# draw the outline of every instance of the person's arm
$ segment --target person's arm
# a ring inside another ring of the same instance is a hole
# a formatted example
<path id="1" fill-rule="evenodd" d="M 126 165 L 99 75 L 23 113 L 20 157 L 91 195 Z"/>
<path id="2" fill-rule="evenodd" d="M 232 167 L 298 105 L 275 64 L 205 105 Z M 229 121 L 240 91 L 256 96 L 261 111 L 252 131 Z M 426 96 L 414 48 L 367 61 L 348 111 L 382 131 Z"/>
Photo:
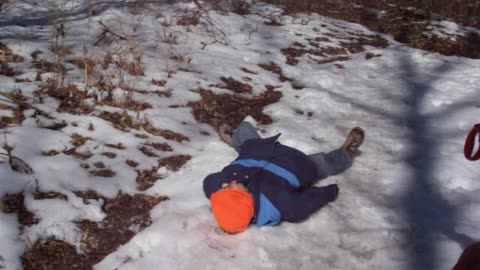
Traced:
<path id="1" fill-rule="evenodd" d="M 302 191 L 284 191 L 280 199 L 283 205 L 282 210 L 282 220 L 290 222 L 299 222 L 305 219 L 318 210 L 337 198 L 339 190 L 337 184 L 334 184 L 322 187 L 318 187 L 314 186 Z"/>
<path id="2" fill-rule="evenodd" d="M 218 172 L 209 175 L 204 179 L 203 184 L 203 189 L 206 196 L 206 197 L 210 199 L 211 194 L 212 194 L 218 190 L 222 187 L 222 184 L 227 182 L 226 178 L 223 172 Z"/>

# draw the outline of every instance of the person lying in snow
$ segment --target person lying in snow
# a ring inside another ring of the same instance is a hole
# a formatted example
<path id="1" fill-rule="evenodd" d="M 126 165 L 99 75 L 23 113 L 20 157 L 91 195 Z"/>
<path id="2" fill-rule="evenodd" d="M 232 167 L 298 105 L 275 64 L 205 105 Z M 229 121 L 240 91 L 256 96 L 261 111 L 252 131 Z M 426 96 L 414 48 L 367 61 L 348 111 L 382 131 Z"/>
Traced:
<path id="1" fill-rule="evenodd" d="M 281 221 L 294 222 L 300 222 L 330 202 L 334 201 L 337 197 L 339 190 L 336 184 L 320 187 L 312 186 L 319 180 L 340 173 L 352 165 L 353 159 L 364 139 L 364 130 L 358 127 L 351 130 L 345 142 L 340 148 L 327 153 L 318 153 L 307 155 L 296 149 L 283 145 L 277 141 L 280 134 L 269 138 L 262 139 L 252 125 L 243 121 L 231 136 L 226 133 L 230 126 L 223 124 L 219 129 L 219 133 L 222 140 L 235 148 L 239 154 L 238 158 L 220 171 L 209 175 L 204 179 L 203 188 L 206 196 L 210 199 L 212 211 L 218 225 L 225 231 L 229 233 L 237 233 L 246 230 L 250 223 L 260 226 L 272 226 L 277 224 Z"/>

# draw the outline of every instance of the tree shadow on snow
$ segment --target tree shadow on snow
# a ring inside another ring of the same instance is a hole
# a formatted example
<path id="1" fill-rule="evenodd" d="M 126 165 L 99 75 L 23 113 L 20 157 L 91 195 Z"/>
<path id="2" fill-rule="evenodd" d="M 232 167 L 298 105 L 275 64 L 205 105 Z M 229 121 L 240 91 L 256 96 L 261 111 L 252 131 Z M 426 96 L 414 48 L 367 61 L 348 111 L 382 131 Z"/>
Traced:
<path id="1" fill-rule="evenodd" d="M 438 135 L 430 126 L 432 117 L 422 113 L 422 105 L 434 82 L 443 75 L 449 72 L 452 68 L 451 64 L 445 62 L 437 67 L 432 75 L 423 75 L 420 67 L 416 66 L 408 54 L 402 54 L 399 59 L 404 77 L 405 87 L 409 93 L 405 102 L 410 105 L 410 109 L 405 116 L 406 123 L 411 131 L 407 136 L 411 146 L 411 151 L 406 158 L 406 162 L 412 167 L 412 176 L 410 180 L 409 187 L 403 196 L 401 202 L 412 231 L 409 239 L 413 245 L 409 251 L 410 255 L 409 269 L 437 269 L 439 260 L 436 242 L 440 237 L 445 237 L 456 242 L 463 247 L 475 241 L 469 237 L 455 231 L 455 226 L 458 220 L 458 212 L 455 206 L 450 204 L 441 194 L 435 181 L 434 173 L 437 169 L 436 158 L 438 154 L 439 142 Z M 450 108 L 450 112 L 455 108 Z"/>
<path id="2" fill-rule="evenodd" d="M 441 260 L 437 243 L 444 237 L 457 243 L 463 248 L 476 241 L 468 236 L 454 231 L 460 216 L 457 207 L 446 200 L 440 192 L 439 187 L 436 181 L 434 172 L 438 169 L 437 158 L 439 151 L 439 143 L 444 139 L 458 135 L 458 131 L 439 133 L 431 127 L 433 120 L 441 119 L 467 106 L 479 106 L 480 102 L 474 97 L 457 102 L 444 109 L 431 114 L 427 114 L 421 111 L 427 94 L 431 91 L 436 80 L 449 73 L 454 68 L 451 63 L 445 62 L 437 67 L 433 72 L 423 72 L 422 68 L 412 60 L 408 53 L 399 52 L 398 62 L 407 94 L 402 101 L 410 107 L 404 115 L 392 113 L 385 109 L 362 103 L 349 97 L 326 89 L 321 89 L 337 100 L 351 104 L 353 107 L 390 120 L 396 124 L 408 127 L 410 131 L 406 136 L 411 150 L 405 157 L 405 161 L 412 167 L 412 177 L 408 181 L 408 186 L 404 194 L 400 196 L 399 205 L 393 206 L 401 209 L 410 227 L 409 233 L 405 242 L 409 244 L 406 251 L 409 259 L 406 269 L 411 270 L 439 269 Z"/>
<path id="3" fill-rule="evenodd" d="M 337 100 L 351 104 L 353 108 L 356 108 L 392 121 L 395 125 L 408 127 L 410 131 L 406 136 L 411 150 L 403 159 L 411 166 L 412 174 L 405 192 L 400 198 L 399 205 L 392 206 L 396 209 L 401 209 L 410 227 L 405 240 L 408 261 L 405 269 L 413 270 L 439 269 L 441 260 L 437 241 L 445 237 L 457 243 L 463 248 L 476 241 L 455 230 L 459 216 L 458 209 L 443 197 L 436 182 L 435 175 L 437 168 L 437 156 L 439 152 L 439 143 L 446 138 L 459 135 L 458 131 L 439 133 L 431 127 L 432 121 L 441 119 L 460 109 L 471 106 L 480 106 L 480 103 L 476 97 L 459 101 L 435 113 L 426 114 L 421 111 L 426 95 L 432 90 L 434 83 L 454 69 L 454 64 L 445 61 L 432 72 L 424 72 L 421 66 L 413 60 L 408 52 L 399 50 L 398 56 L 399 71 L 403 76 L 404 85 L 407 95 L 402 100 L 409 108 L 404 114 L 391 112 L 386 108 L 382 108 L 363 103 L 350 97 L 325 89 L 321 89 Z M 269 45 L 270 40 L 264 40 L 265 45 Z"/>
<path id="4" fill-rule="evenodd" d="M 71 9 L 65 8 L 65 11 L 55 11 L 55 6 L 46 6 L 43 4 L 35 8 L 17 7 L 17 9 L 23 9 L 18 15 L 10 14 L 6 14 L 7 10 L 0 12 L 0 27 L 6 27 L 17 26 L 21 27 L 42 26 L 50 26 L 54 20 L 58 23 L 63 23 L 87 19 L 92 11 L 97 16 L 110 9 L 117 9 L 135 5 L 135 3 L 127 0 L 121 0 L 117 1 L 109 0 L 105 1 L 86 1 L 81 6 Z M 15 32 L 13 32 L 9 35 L 0 35 L 0 39 L 14 39 L 18 38 Z M 165 3 L 170 0 L 149 0 L 142 2 L 143 4 L 154 3 Z M 47 7 L 42 9 L 41 7 Z"/>

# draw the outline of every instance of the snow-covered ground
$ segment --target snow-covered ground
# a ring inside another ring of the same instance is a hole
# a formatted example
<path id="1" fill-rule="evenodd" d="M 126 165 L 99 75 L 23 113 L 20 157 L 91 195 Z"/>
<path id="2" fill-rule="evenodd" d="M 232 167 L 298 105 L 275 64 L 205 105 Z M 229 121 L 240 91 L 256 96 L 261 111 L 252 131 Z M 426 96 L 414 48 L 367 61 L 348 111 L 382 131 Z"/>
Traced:
<path id="1" fill-rule="evenodd" d="M 57 112 L 58 102 L 46 97 L 41 104 L 33 92 L 39 88 L 30 54 L 39 48 L 44 53 L 38 57 L 45 59 L 52 57 L 48 49 L 51 29 L 42 16 L 25 20 L 26 25 L 17 26 L 25 6 L 11 6 L 2 12 L 0 38 L 15 54 L 23 56 L 27 61 L 9 65 L 24 74 L 16 76 L 33 82 L 15 82 L 14 78 L 0 75 L 0 92 L 10 93 L 20 89 L 33 105 L 68 125 L 60 130 L 43 129 L 51 120 L 41 116 L 32 117 L 34 110 L 26 110 L 24 123 L 2 130 L 0 141 L 14 147 L 13 154 L 27 162 L 35 172 L 31 175 L 11 171 L 6 158 L 0 166 L 0 194 L 23 192 L 27 208 L 41 221 L 20 231 L 15 215 L 0 213 L 0 254 L 6 269 L 21 269 L 20 257 L 38 238 L 52 235 L 80 247 L 81 234 L 73 221 L 81 219 L 100 221 L 104 218 L 100 203 L 86 204 L 72 192 L 92 189 L 106 197 L 114 197 L 120 190 L 130 194 L 141 193 L 137 188 L 135 169 L 150 169 L 158 159 L 145 156 L 138 148 L 144 142 L 168 143 L 176 154 L 191 155 L 191 159 L 177 173 L 160 167 L 159 171 L 164 177 L 143 193 L 167 195 L 171 199 L 158 204 L 151 212 L 153 223 L 96 265 L 94 269 L 303 269 L 451 269 L 463 248 L 480 238 L 480 163 L 466 160 L 463 155 L 463 143 L 471 127 L 480 121 L 480 61 L 457 57 L 448 57 L 407 47 L 384 36 L 390 43 L 386 48 L 365 46 L 366 51 L 348 55 L 349 60 L 319 64 L 320 56 L 301 56 L 297 65 L 288 65 L 281 51 L 296 42 L 314 50 L 306 39 L 327 38 L 320 46 L 338 47 L 350 37 L 376 34 L 362 26 L 315 15 L 292 17 L 275 15 L 275 7 L 257 4 L 252 15 L 210 14 L 215 24 L 222 29 L 230 44 L 212 43 L 212 36 L 204 26 L 180 26 L 175 24 L 177 10 L 195 7 L 189 4 L 165 5 L 153 4 L 134 16 L 131 8 L 106 3 L 95 17 L 82 16 L 80 6 L 72 5 L 74 20 L 67 22 L 65 43 L 77 57 L 81 57 L 84 44 L 88 45 L 88 57 L 101 57 L 115 45 L 92 46 L 100 31 L 99 20 L 131 38 L 142 50 L 145 76 L 125 76 L 126 84 L 146 91 L 171 90 L 171 98 L 149 93 L 133 93 L 136 100 L 150 103 L 154 107 L 138 112 L 130 111 L 130 117 L 149 120 L 155 127 L 170 130 L 189 137 L 189 141 L 176 142 L 155 135 L 145 139 L 134 135 L 145 131 L 122 132 L 94 112 L 88 115 L 75 115 Z M 260 125 L 251 117 L 246 117 L 268 136 L 281 132 L 280 142 L 308 153 L 333 150 L 341 144 L 351 127 L 360 126 L 366 130 L 366 139 L 353 166 L 345 172 L 322 181 L 318 185 L 337 183 L 341 189 L 338 199 L 302 223 L 258 228 L 253 226 L 239 235 L 228 235 L 218 230 L 201 187 L 204 177 L 221 169 L 236 157 L 235 151 L 220 141 L 213 127 L 196 121 L 189 107 L 180 106 L 200 99 L 200 94 L 189 91 L 201 87 L 221 94 L 232 91 L 210 86 L 221 82 L 220 77 L 230 77 L 253 86 L 253 95 L 263 94 L 266 85 L 278 86 L 283 95 L 280 101 L 265 108 L 264 112 L 273 118 L 273 124 Z M 74 132 L 90 139 L 77 152 L 91 151 L 94 155 L 85 162 L 60 153 L 71 146 L 71 136 Z M 93 176 L 80 165 L 100 161 L 117 174 L 111 178 Z M 279 80 L 278 75 L 263 69 L 258 64 L 273 62 L 282 68 L 284 75 L 304 87 L 296 91 L 290 82 Z M 43 191 L 55 191 L 67 195 L 68 199 L 35 200 L 31 194 L 37 187 Z M 66 81 L 84 89 L 83 71 L 70 64 Z M 277 18 L 283 26 L 264 25 L 268 16 Z M 96 105 L 96 111 L 124 111 L 115 107 Z M 122 143 L 126 150 L 106 148 L 107 144 Z M 126 167 L 125 160 L 134 160 L 139 163 L 137 168 Z M 106 151 L 117 153 L 116 158 L 111 159 L 99 154 Z M 164 87 L 152 85 L 151 80 L 167 80 Z M 60 152 L 56 157 L 41 154 L 52 150 Z M 11 110 L 1 110 L 1 116 L 12 116 Z M 168 59 L 172 55 L 183 58 L 184 62 Z M 8 98 L 1 96 L 0 103 L 11 104 Z M 172 152 L 156 153 L 162 157 L 171 156 Z M 44 73 L 41 79 L 45 81 L 52 74 Z M 378 56 L 367 60 L 367 52 Z M 245 68 L 257 74 L 246 73 L 239 68 Z M 164 42 L 175 37 L 176 44 Z"/>

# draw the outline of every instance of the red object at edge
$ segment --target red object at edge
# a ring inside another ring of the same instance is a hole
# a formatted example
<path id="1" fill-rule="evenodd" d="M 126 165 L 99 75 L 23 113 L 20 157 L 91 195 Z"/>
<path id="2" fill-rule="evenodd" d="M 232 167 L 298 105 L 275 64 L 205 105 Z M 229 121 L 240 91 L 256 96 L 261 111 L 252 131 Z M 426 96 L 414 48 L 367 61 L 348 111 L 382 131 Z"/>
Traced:
<path id="1" fill-rule="evenodd" d="M 477 134 L 479 135 L 479 139 L 478 140 L 480 145 L 480 124 L 476 124 L 467 137 L 465 142 L 464 153 L 465 157 L 469 160 L 473 161 L 478 160 L 480 159 L 480 146 L 476 153 L 473 153 L 473 149 L 474 147 L 475 141 L 474 141 Z"/>

